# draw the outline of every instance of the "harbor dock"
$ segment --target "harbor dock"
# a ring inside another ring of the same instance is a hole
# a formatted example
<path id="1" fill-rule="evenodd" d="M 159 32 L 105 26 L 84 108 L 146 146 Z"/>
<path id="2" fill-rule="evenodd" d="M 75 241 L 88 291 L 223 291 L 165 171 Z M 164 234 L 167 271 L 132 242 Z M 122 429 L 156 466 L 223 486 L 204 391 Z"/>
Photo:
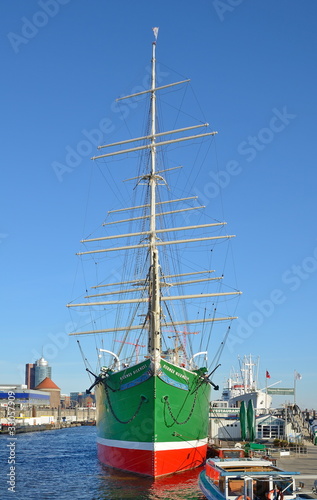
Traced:
<path id="1" fill-rule="evenodd" d="M 317 498 L 317 495 L 312 493 L 312 488 L 317 478 L 317 446 L 316 446 L 309 442 L 305 441 L 305 445 L 307 449 L 307 453 L 298 453 L 291 451 L 289 455 L 281 455 L 281 451 L 273 455 L 277 460 L 277 466 L 285 470 L 297 471 L 301 473 L 296 480 L 297 486 L 300 486 L 299 483 L 304 483 L 299 493 L 304 495 L 305 494 L 311 495 L 313 498 Z"/>

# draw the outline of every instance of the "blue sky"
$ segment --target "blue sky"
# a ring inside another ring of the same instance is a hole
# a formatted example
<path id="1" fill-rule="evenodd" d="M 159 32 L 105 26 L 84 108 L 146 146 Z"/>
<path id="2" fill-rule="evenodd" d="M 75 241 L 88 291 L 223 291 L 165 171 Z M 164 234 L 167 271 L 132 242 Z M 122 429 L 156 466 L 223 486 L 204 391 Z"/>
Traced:
<path id="1" fill-rule="evenodd" d="M 264 370 L 270 370 L 272 383 L 282 379 L 281 386 L 292 387 L 295 368 L 303 377 L 297 384 L 297 402 L 304 407 L 316 407 L 316 355 L 315 351 L 317 267 L 316 212 L 316 59 L 317 41 L 316 24 L 317 6 L 313 0 L 301 3 L 290 0 L 258 2 L 248 0 L 198 1 L 149 2 L 63 0 L 23 1 L 1 3 L 1 134 L 2 142 L 0 246 L 1 256 L 1 383 L 23 383 L 23 366 L 43 353 L 53 368 L 53 380 L 66 392 L 86 389 L 88 381 L 75 340 L 66 336 L 70 328 L 70 317 L 65 305 L 73 296 L 79 240 L 104 219 L 109 194 L 91 173 L 90 158 L 96 131 L 102 129 L 111 141 L 123 128 L 113 100 L 146 81 L 151 56 L 152 26 L 160 26 L 157 51 L 161 79 L 168 82 L 189 77 L 200 111 L 218 133 L 213 150 L 217 165 L 205 165 L 194 185 L 211 211 L 221 204 L 231 232 L 238 236 L 232 245 L 237 285 L 243 292 L 237 312 L 239 319 L 233 326 L 229 345 L 225 348 L 217 381 L 221 385 L 239 355 L 251 353 L 260 356 L 260 385 L 264 385 Z"/>

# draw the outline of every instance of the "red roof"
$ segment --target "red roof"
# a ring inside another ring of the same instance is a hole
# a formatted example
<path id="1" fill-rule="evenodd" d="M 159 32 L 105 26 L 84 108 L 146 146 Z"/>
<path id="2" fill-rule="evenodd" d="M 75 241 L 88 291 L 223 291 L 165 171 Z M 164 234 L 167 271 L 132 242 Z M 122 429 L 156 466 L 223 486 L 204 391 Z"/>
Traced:
<path id="1" fill-rule="evenodd" d="M 42 382 L 35 387 L 36 390 L 55 389 L 61 390 L 60 389 L 49 377 L 46 377 Z"/>

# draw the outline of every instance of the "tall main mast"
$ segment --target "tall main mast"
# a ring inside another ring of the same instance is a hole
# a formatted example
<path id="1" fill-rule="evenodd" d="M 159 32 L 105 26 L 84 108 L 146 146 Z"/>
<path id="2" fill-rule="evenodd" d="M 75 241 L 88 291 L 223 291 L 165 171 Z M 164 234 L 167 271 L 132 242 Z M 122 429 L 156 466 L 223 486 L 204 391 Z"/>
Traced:
<path id="1" fill-rule="evenodd" d="M 149 353 L 153 359 L 156 366 L 161 354 L 161 338 L 160 315 L 160 297 L 159 274 L 158 251 L 156 245 L 156 187 L 157 183 L 156 170 L 156 84 L 156 42 L 152 42 L 152 60 L 151 83 L 151 170 L 149 178 L 150 196 L 150 232 L 149 239 L 150 245 L 149 249 L 150 253 L 150 291 L 149 314 L 150 321 L 149 336 Z"/>

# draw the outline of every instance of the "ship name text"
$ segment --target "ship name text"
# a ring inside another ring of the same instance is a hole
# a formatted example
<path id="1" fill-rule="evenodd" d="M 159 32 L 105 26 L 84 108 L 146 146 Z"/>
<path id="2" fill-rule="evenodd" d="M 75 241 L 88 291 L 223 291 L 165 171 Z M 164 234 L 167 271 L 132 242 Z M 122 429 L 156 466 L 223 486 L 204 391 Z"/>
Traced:
<path id="1" fill-rule="evenodd" d="M 189 381 L 189 377 L 186 375 L 178 372 L 172 368 L 164 364 L 162 367 L 164 369 L 172 373 L 180 378 L 185 379 L 187 381 Z"/>
<path id="2" fill-rule="evenodd" d="M 123 380 L 144 370 L 148 367 L 147 366 L 145 363 L 144 365 L 142 365 L 138 368 L 134 370 L 129 373 L 125 374 L 120 377 L 120 380 Z"/>

